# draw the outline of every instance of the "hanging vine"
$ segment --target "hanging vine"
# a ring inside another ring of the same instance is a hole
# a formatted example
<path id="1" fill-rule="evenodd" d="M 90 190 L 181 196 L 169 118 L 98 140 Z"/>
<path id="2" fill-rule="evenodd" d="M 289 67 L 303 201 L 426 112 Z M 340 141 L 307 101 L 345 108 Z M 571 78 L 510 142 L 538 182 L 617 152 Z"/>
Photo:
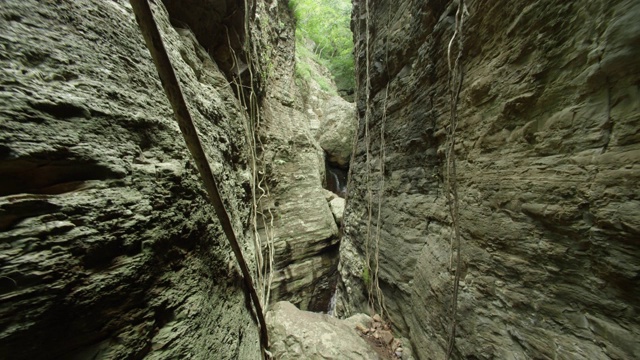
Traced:
<path id="1" fill-rule="evenodd" d="M 246 98 L 244 89 L 242 85 L 237 85 L 238 95 L 249 116 L 245 126 L 245 131 L 249 144 L 249 155 L 251 163 L 252 179 L 251 183 L 252 199 L 252 224 L 256 263 L 256 271 L 264 312 L 268 310 L 274 265 L 274 252 L 273 227 L 274 217 L 270 206 L 264 206 L 264 201 L 270 200 L 270 193 L 266 177 L 266 161 L 259 161 L 257 151 L 264 148 L 260 138 L 256 133 L 261 125 L 261 114 L 259 110 L 258 97 L 256 93 L 256 78 L 254 74 L 254 67 L 256 59 L 258 59 L 256 44 L 251 38 L 250 19 L 253 8 L 248 0 L 244 0 L 244 29 L 246 38 L 243 44 L 243 52 L 249 75 L 249 85 L 248 89 L 249 99 Z M 229 43 L 233 58 L 235 68 L 239 68 L 236 54 Z M 260 234 L 259 225 L 261 221 L 264 226 L 264 239 Z"/>
<path id="2" fill-rule="evenodd" d="M 371 170 L 370 161 L 370 138 L 369 129 L 371 113 L 370 97 L 371 93 L 370 70 L 370 15 L 369 0 L 365 0 L 365 68 L 366 71 L 365 76 L 365 140 L 366 156 L 365 161 L 366 173 L 365 177 L 367 206 L 367 225 L 365 241 L 365 259 L 366 275 L 365 280 L 367 287 L 367 291 L 369 304 L 375 313 L 375 306 L 373 288 L 374 282 L 372 278 L 371 257 L 371 233 L 372 211 L 372 193 L 370 179 Z"/>
<path id="3" fill-rule="evenodd" d="M 450 245 L 451 249 L 450 268 L 455 272 L 451 305 L 451 320 L 446 355 L 447 360 L 451 358 L 455 344 L 455 340 L 457 320 L 457 308 L 459 285 L 461 273 L 461 243 L 459 217 L 459 204 L 456 173 L 456 160 L 455 156 L 456 134 L 458 123 L 458 116 L 457 111 L 460 93 L 463 81 L 463 68 L 462 64 L 463 46 L 463 28 L 466 11 L 464 0 L 459 0 L 458 6 L 455 17 L 455 28 L 454 33 L 448 45 L 447 52 L 448 67 L 449 73 L 448 84 L 450 99 L 450 122 L 447 135 L 446 166 L 446 196 L 453 229 Z M 457 39 L 458 53 L 452 66 L 452 46 Z M 455 270 L 452 265 L 454 250 L 456 254 Z"/>
<path id="4" fill-rule="evenodd" d="M 387 110 L 389 87 L 391 79 L 389 77 L 385 89 L 385 94 L 383 102 L 383 111 L 381 120 L 380 137 L 380 166 L 379 170 L 380 178 L 380 185 L 378 197 L 378 207 L 376 228 L 375 249 L 375 265 L 374 280 L 379 310 L 382 317 L 390 320 L 390 315 L 386 307 L 384 300 L 384 295 L 380 287 L 379 274 L 380 235 L 382 220 L 381 215 L 385 189 L 385 174 L 386 152 L 385 127 L 387 118 Z M 388 75 L 389 52 L 390 12 L 388 12 L 386 28 L 385 51 L 385 68 Z"/>
<path id="5" fill-rule="evenodd" d="M 273 226 L 274 218 L 270 206 L 264 206 L 264 201 L 270 199 L 270 193 L 266 178 L 266 166 L 265 161 L 259 161 L 258 150 L 264 147 L 257 133 L 261 125 L 261 114 L 259 110 L 258 97 L 256 93 L 256 82 L 254 74 L 255 58 L 257 60 L 255 44 L 251 39 L 250 19 L 251 7 L 247 0 L 244 0 L 245 15 L 245 39 L 242 50 L 249 77 L 249 86 L 243 85 L 240 75 L 241 64 L 235 51 L 232 46 L 227 28 L 227 40 L 231 55 L 234 69 L 238 69 L 238 73 L 233 77 L 232 81 L 236 90 L 236 95 L 247 115 L 244 119 L 243 124 L 248 145 L 248 154 L 251 173 L 251 223 L 255 262 L 256 266 L 255 271 L 257 287 L 259 293 L 263 311 L 268 311 L 271 287 L 273 278 L 274 260 Z M 260 233 L 260 223 L 264 225 L 264 237 Z M 269 352 L 265 350 L 265 355 L 270 357 Z"/>
<path id="6" fill-rule="evenodd" d="M 377 313 L 388 320 L 388 313 L 384 300 L 384 295 L 380 287 L 380 239 L 382 219 L 381 215 L 385 189 L 385 164 L 386 160 L 385 145 L 385 127 L 387 107 L 387 99 L 389 88 L 389 83 L 386 84 L 384 103 L 380 129 L 380 158 L 378 199 L 375 231 L 372 235 L 373 207 L 372 171 L 371 120 L 372 113 L 371 100 L 371 56 L 370 52 L 371 38 L 371 15 L 370 1 L 365 0 L 365 44 L 364 48 L 365 66 L 365 115 L 364 138 L 366 154 L 365 159 L 365 172 L 367 215 L 367 223 L 364 247 L 365 255 L 363 274 L 363 279 L 367 289 L 368 303 L 373 313 Z M 388 40 L 387 43 L 384 65 L 388 64 Z M 357 51 L 357 59 L 362 53 L 361 46 L 358 42 Z M 358 30 L 357 39 L 361 35 Z"/>

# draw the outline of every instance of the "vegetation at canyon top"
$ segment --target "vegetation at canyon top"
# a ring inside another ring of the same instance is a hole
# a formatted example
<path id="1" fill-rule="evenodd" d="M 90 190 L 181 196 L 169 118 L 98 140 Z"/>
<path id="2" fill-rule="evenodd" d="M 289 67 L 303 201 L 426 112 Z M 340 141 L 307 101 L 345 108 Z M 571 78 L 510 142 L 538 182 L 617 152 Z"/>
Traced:
<path id="1" fill-rule="evenodd" d="M 352 5 L 350 0 L 290 0 L 289 5 L 296 19 L 296 46 L 297 60 L 296 72 L 298 76 L 307 79 L 311 77 L 317 79 L 312 68 L 305 64 L 304 57 L 325 65 L 329 70 L 339 90 L 353 90 L 355 86 L 354 63 L 353 50 L 354 46 L 350 24 Z M 320 80 L 321 87 L 325 87 Z"/>

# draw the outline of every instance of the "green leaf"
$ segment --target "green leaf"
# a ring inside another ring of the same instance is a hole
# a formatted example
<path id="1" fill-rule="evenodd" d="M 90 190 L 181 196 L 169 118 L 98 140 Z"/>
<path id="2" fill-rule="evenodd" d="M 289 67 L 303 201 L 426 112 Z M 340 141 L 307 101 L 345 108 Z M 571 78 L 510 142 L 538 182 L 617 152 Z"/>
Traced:
<path id="1" fill-rule="evenodd" d="M 296 19 L 296 50 L 304 57 L 314 54 L 314 58 L 325 61 L 339 89 L 350 90 L 355 87 L 355 81 L 353 51 L 353 37 L 350 27 L 350 21 L 352 6 L 350 0 L 290 0 L 289 5 Z M 313 76 L 305 69 L 300 69 L 300 76 Z"/>

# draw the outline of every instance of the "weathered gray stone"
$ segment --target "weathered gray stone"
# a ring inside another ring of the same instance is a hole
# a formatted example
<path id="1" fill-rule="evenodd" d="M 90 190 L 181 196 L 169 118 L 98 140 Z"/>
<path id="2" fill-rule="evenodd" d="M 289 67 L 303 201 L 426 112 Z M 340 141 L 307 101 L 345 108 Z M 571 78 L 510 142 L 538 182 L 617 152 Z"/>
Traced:
<path id="1" fill-rule="evenodd" d="M 267 321 L 270 334 L 270 350 L 274 358 L 283 360 L 292 359 L 351 359 L 355 360 L 368 359 L 380 359 L 376 353 L 356 331 L 354 322 L 362 321 L 362 316 L 349 320 L 340 320 L 328 315 L 309 312 L 299 310 L 289 302 L 278 302 L 272 306 L 271 310 L 267 313 Z"/>
<path id="2" fill-rule="evenodd" d="M 355 132 L 357 125 L 355 117 L 355 105 L 346 101 L 338 96 L 332 96 L 322 104 L 322 117 L 320 117 L 320 127 L 316 136 L 320 146 L 325 150 L 329 161 L 340 166 L 347 166 L 351 157 Z"/>
<path id="3" fill-rule="evenodd" d="M 275 255 L 275 270 L 272 286 L 271 301 L 288 300 L 305 310 L 326 311 L 335 283 L 338 258 L 338 229 L 323 190 L 320 169 L 324 169 L 323 152 L 311 138 L 308 127 L 300 125 L 303 115 L 297 110 L 288 109 L 276 103 L 273 107 L 279 115 L 264 120 L 270 126 L 266 131 L 269 141 L 264 143 L 265 153 L 263 159 L 268 165 L 266 176 L 269 182 L 269 195 L 264 197 L 261 204 L 266 224 L 274 241 Z M 262 228 L 262 238 L 266 239 L 265 230 Z"/>
<path id="4" fill-rule="evenodd" d="M 325 199 L 329 202 L 336 198 L 338 196 L 333 192 L 325 189 L 324 191 L 325 197 Z"/>
<path id="5" fill-rule="evenodd" d="M 341 198 L 338 197 L 330 201 L 329 204 L 332 212 L 335 219 L 338 224 L 342 224 L 343 216 L 345 205 L 345 199 Z"/>
<path id="6" fill-rule="evenodd" d="M 270 63 L 273 70 L 270 79 L 270 85 L 265 92 L 261 126 L 256 129 L 261 142 L 262 152 L 259 160 L 264 167 L 265 181 L 263 185 L 269 191 L 261 200 L 261 212 L 265 215 L 261 232 L 262 238 L 266 240 L 266 233 L 271 234 L 274 242 L 275 258 L 271 301 L 287 300 L 304 310 L 327 311 L 335 287 L 338 258 L 338 229 L 326 198 L 326 192 L 322 187 L 325 174 L 325 153 L 313 136 L 314 113 L 306 113 L 305 96 L 294 80 L 295 68 L 295 37 L 292 30 L 280 32 L 277 49 L 268 56 L 261 56 L 266 65 Z M 307 85 L 322 97 L 327 96 L 316 88 L 317 84 Z M 293 28 L 293 21 L 284 17 L 281 21 Z M 279 23 L 271 18 L 267 23 Z M 322 74 L 327 69 L 319 69 Z"/>
<path id="7" fill-rule="evenodd" d="M 316 62 L 312 59 L 298 56 L 298 61 L 305 61 L 305 65 L 314 69 L 313 73 L 322 79 L 309 78 L 304 81 L 301 90 L 303 110 L 306 120 L 300 124 L 308 125 L 308 129 L 321 147 L 327 154 L 327 160 L 341 167 L 347 166 L 351 156 L 353 145 L 353 141 L 357 127 L 357 121 L 355 111 L 355 104 L 347 101 L 342 97 L 322 89 L 317 80 L 322 80 L 335 90 L 335 84 L 327 68 L 323 65 Z"/>
<path id="8" fill-rule="evenodd" d="M 259 359 L 258 329 L 248 309 L 240 275 L 216 217 L 207 199 L 127 0 L 59 1 L 2 1 L 0 13 L 0 257 L 0 359 L 100 358 L 105 359 L 147 358 L 152 359 Z M 189 30 L 172 28 L 162 2 L 154 2 L 153 10 L 203 144 L 236 230 L 242 235 L 249 221 L 247 146 L 241 107 L 219 66 L 207 53 L 220 53 L 201 47 Z M 274 10 L 289 19 L 288 10 L 284 4 Z M 180 19 L 183 28 L 193 19 Z M 319 194 L 328 214 L 332 218 L 323 196 Z M 195 1 L 185 5 L 198 7 Z"/>
<path id="9" fill-rule="evenodd" d="M 462 247 L 461 282 L 458 305 L 458 325 L 454 358 L 500 358 L 631 359 L 640 357 L 640 290 L 639 195 L 636 184 L 640 181 L 640 96 L 636 88 L 640 78 L 638 15 L 640 7 L 637 1 L 595 1 L 583 4 L 542 0 L 538 1 L 466 1 L 469 15 L 465 22 L 463 63 L 465 75 L 460 99 L 456 149 Z M 444 192 L 446 130 L 449 125 L 449 102 L 447 50 L 453 31 L 456 5 L 450 1 L 423 2 L 371 3 L 369 56 L 373 65 L 366 74 L 365 4 L 358 2 L 354 11 L 355 39 L 361 50 L 358 60 L 360 125 L 356 156 L 352 161 L 341 253 L 339 296 L 336 310 L 340 313 L 368 312 L 363 261 L 367 242 L 373 245 L 379 230 L 381 286 L 393 324 L 410 339 L 418 359 L 443 359 L 448 337 L 454 273 L 451 269 L 451 224 Z M 370 161 L 367 165 L 364 115 L 367 74 L 371 77 Z M 380 133 L 383 119 L 386 148 L 383 159 Z M 371 224 L 368 219 L 369 198 L 373 214 Z"/>

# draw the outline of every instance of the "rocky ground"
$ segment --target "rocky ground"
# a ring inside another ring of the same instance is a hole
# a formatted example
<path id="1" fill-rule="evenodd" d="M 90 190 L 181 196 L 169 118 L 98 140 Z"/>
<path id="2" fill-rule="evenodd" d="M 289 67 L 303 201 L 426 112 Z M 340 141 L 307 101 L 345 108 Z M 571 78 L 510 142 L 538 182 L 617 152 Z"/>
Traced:
<path id="1" fill-rule="evenodd" d="M 289 302 L 277 302 L 266 316 L 272 341 L 271 352 L 275 359 L 361 359 L 412 359 L 409 350 L 405 350 L 400 346 L 401 340 L 395 339 L 387 325 L 382 323 L 380 317 L 376 315 L 372 318 L 363 314 L 357 314 L 341 320 L 328 315 L 301 311 Z"/>
<path id="2" fill-rule="evenodd" d="M 374 349 L 382 359 L 414 359 L 411 355 L 411 349 L 410 345 L 406 339 L 399 339 L 394 337 L 393 332 L 389 323 L 384 321 L 379 314 L 375 314 L 369 321 L 356 324 L 356 329 L 360 334 Z M 402 346 L 404 341 L 405 347 Z"/>

